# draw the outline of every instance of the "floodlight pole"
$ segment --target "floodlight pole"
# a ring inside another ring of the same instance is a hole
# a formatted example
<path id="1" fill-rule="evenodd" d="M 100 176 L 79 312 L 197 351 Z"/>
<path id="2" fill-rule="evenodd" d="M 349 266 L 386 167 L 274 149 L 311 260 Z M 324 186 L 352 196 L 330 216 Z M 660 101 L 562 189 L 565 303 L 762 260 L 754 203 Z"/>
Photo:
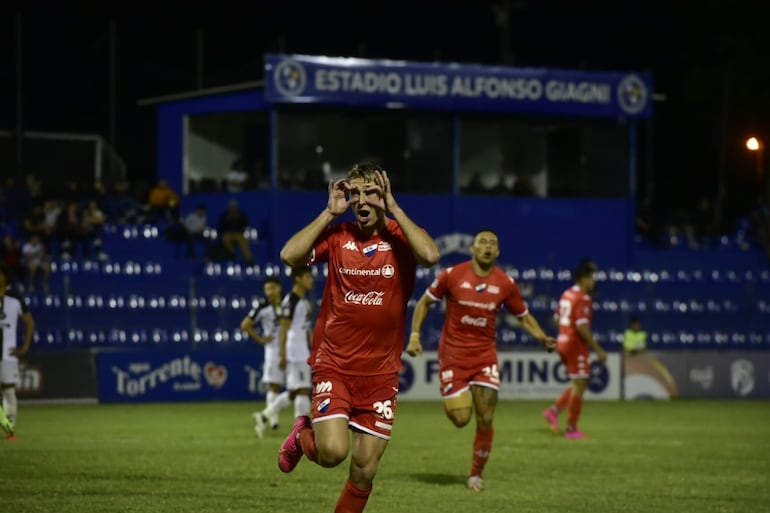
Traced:
<path id="1" fill-rule="evenodd" d="M 16 123 L 15 132 L 16 154 L 16 175 L 20 180 L 23 175 L 23 137 L 23 97 L 22 88 L 23 84 L 22 77 L 22 20 L 21 13 L 17 11 L 16 18 L 16 54 L 15 58 L 16 64 Z"/>
<path id="2" fill-rule="evenodd" d="M 108 96 L 109 100 L 109 133 L 109 141 L 113 148 L 117 148 L 116 133 L 116 48 L 117 42 L 116 23 L 114 18 L 110 20 L 109 33 L 109 92 Z"/>

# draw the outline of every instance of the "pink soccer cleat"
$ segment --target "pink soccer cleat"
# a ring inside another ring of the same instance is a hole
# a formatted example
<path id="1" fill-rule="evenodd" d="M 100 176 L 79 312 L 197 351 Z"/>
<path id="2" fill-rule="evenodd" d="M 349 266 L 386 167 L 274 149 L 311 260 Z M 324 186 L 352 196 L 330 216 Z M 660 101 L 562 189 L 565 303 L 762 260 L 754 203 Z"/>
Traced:
<path id="1" fill-rule="evenodd" d="M 549 425 L 551 431 L 556 434 L 559 430 L 558 425 L 558 418 L 555 412 L 551 408 L 547 408 L 547 409 L 543 411 L 543 416 Z"/>
<path id="2" fill-rule="evenodd" d="M 278 454 L 278 466 L 281 471 L 285 473 L 291 472 L 299 462 L 302 457 L 303 453 L 298 437 L 300 430 L 311 427 L 312 423 L 308 416 L 298 416 L 289 434 L 282 444 Z"/>
<path id="3" fill-rule="evenodd" d="M 583 439 L 587 438 L 587 435 L 575 429 L 576 430 L 569 430 L 564 433 L 565 438 L 572 439 Z"/>

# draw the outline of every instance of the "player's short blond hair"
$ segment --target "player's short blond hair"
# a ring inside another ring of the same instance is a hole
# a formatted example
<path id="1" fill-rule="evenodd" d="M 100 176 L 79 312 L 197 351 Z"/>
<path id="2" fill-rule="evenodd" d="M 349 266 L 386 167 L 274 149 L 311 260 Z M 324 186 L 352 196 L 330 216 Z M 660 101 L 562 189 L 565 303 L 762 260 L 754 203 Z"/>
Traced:
<path id="1" fill-rule="evenodd" d="M 367 161 L 355 164 L 349 172 L 347 177 L 348 181 L 355 179 L 362 179 L 366 181 L 374 180 L 376 171 L 384 172 L 384 168 L 379 164 L 371 161 Z"/>

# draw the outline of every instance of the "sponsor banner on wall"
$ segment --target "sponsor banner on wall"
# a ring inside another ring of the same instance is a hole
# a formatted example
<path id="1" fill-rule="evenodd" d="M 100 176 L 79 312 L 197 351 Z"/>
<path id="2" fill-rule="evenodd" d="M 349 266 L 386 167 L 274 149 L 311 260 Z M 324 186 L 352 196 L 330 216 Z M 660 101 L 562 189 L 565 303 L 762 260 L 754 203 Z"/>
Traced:
<path id="1" fill-rule="evenodd" d="M 19 364 L 20 382 L 17 388 L 17 394 L 20 399 L 92 399 L 97 397 L 97 380 L 93 354 L 87 350 L 47 351 L 30 351 Z"/>
<path id="2" fill-rule="evenodd" d="M 299 55 L 265 54 L 265 100 L 275 103 L 322 103 L 373 107 L 442 109 L 452 111 L 482 111 L 589 116 L 632 117 L 649 117 L 652 109 L 652 78 L 648 73 L 595 72 L 556 69 L 469 65 Z"/>
<path id="3" fill-rule="evenodd" d="M 500 399 L 555 399 L 570 382 L 565 369 L 557 354 L 540 351 L 499 352 L 499 357 Z M 440 400 L 440 370 L 437 352 L 427 351 L 420 356 L 413 358 L 406 354 L 402 356 L 404 367 L 400 375 L 399 400 L 422 400 L 431 399 Z M 615 400 L 621 397 L 621 356 L 617 353 L 608 353 L 608 358 L 606 362 L 593 361 L 589 383 L 585 398 Z"/>
<path id="4" fill-rule="evenodd" d="M 742 351 L 669 350 L 665 351 L 651 351 L 631 356 L 626 356 L 624 360 L 624 398 L 629 399 L 660 399 L 681 398 L 726 399 L 770 399 L 770 353 L 763 351 Z"/>
<path id="5" fill-rule="evenodd" d="M 100 352 L 97 357 L 99 402 L 201 401 L 214 400 L 263 400 L 264 390 L 261 384 L 263 353 L 256 347 L 254 350 L 234 349 L 223 351 L 128 351 Z"/>

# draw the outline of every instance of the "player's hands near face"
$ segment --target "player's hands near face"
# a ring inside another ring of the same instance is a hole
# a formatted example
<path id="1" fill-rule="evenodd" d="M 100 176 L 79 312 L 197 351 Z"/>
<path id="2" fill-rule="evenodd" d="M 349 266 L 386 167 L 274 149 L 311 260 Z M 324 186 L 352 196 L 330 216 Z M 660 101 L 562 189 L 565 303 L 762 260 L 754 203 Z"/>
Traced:
<path id="1" fill-rule="evenodd" d="M 375 171 L 376 180 L 376 188 L 380 193 L 377 195 L 367 195 L 367 204 L 380 208 L 389 213 L 396 209 L 398 205 L 393 195 L 390 181 L 386 171 Z"/>
<path id="2" fill-rule="evenodd" d="M 348 208 L 351 202 L 348 198 L 349 187 L 347 181 L 343 179 L 341 179 L 334 182 L 330 180 L 328 185 L 329 197 L 327 205 L 327 210 L 333 215 L 338 216 L 344 213 Z"/>
<path id="3" fill-rule="evenodd" d="M 409 342 L 407 346 L 406 351 L 409 355 L 413 357 L 418 356 L 423 353 L 423 347 L 421 343 L 419 333 L 414 333 L 410 335 Z"/>
<path id="4" fill-rule="evenodd" d="M 545 335 L 540 341 L 540 342 L 543 346 L 549 353 L 554 351 L 556 348 L 557 344 L 557 340 L 555 338 Z"/>

